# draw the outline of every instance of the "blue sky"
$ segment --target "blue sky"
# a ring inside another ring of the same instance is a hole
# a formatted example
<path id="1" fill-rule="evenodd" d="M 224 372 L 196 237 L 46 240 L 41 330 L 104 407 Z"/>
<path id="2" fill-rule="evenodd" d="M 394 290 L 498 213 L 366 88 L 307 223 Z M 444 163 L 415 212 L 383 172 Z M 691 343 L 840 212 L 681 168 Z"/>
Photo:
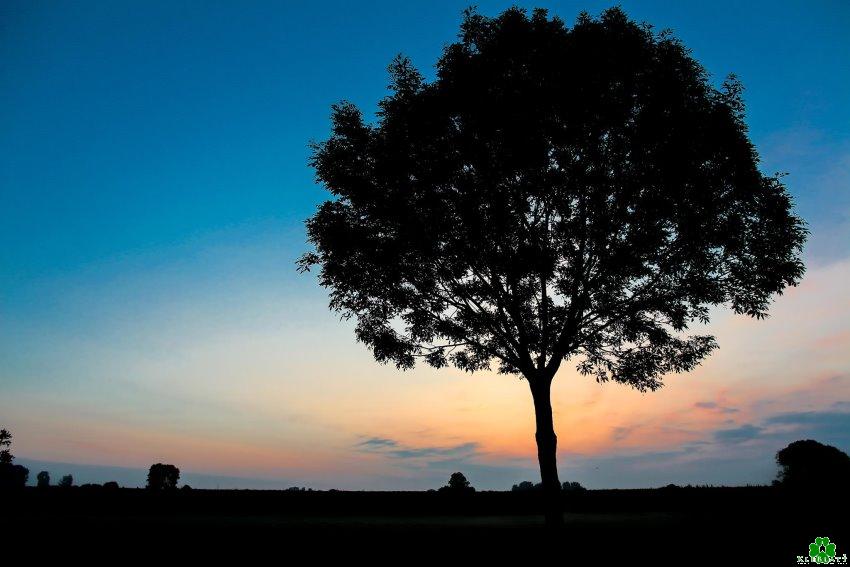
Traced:
<path id="1" fill-rule="evenodd" d="M 392 369 L 378 368 L 326 306 L 326 297 L 313 278 L 296 274 L 293 261 L 306 247 L 302 222 L 325 197 L 307 165 L 308 141 L 328 136 L 330 104 L 347 98 L 371 115 L 387 84 L 386 64 L 401 51 L 429 76 L 443 45 L 455 39 L 464 2 L 4 2 L 0 7 L 0 422 L 16 434 L 15 453 L 35 460 L 136 467 L 160 458 L 185 456 L 185 466 L 200 473 L 335 485 L 427 488 L 434 480 L 420 461 L 399 465 L 397 455 L 359 450 L 364 439 L 386 437 L 407 448 L 435 448 L 481 471 L 481 483 L 498 486 L 532 470 L 518 441 L 481 440 L 487 420 L 460 422 L 472 432 L 456 439 L 449 426 L 455 414 L 418 412 L 386 420 L 387 431 L 367 426 L 375 399 L 408 400 L 427 390 L 473 397 L 479 384 L 461 374 L 418 371 L 397 377 Z M 848 372 L 848 293 L 834 282 L 850 274 L 850 104 L 850 3 L 836 2 L 622 2 L 631 18 L 674 30 L 719 83 L 731 71 L 743 80 L 749 127 L 767 172 L 788 171 L 786 181 L 813 233 L 805 257 L 814 282 L 825 283 L 786 308 L 789 318 L 741 331 L 731 323 L 727 345 L 756 341 L 791 325 L 825 332 L 824 343 L 794 353 L 795 361 L 818 358 L 819 374 L 768 380 L 790 362 L 772 351 L 764 351 L 764 387 L 747 395 L 748 419 L 723 426 L 765 441 L 752 463 L 716 477 L 731 482 L 763 478 L 778 415 L 816 411 L 839 412 L 829 426 L 837 442 L 847 442 L 845 408 Z M 598 444 L 575 459 L 654 459 L 660 450 L 658 433 L 631 447 Z M 834 378 L 830 399 L 818 407 L 794 400 L 786 392 Z M 570 23 L 582 9 L 597 15 L 609 2 L 553 2 L 541 5 Z M 676 404 L 712 403 L 735 385 L 719 380 L 706 399 L 653 402 L 656 420 Z M 740 368 L 747 355 L 730 347 L 720 368 Z M 509 4 L 479 1 L 480 12 L 493 16 Z M 502 402 L 486 395 L 475 411 L 482 416 Z M 772 414 L 756 409 L 778 399 L 786 400 Z M 213 457 L 222 451 L 237 455 L 224 467 Z M 342 479 L 339 472 L 354 465 L 360 476 Z M 635 415 L 612 427 L 632 431 Z M 669 479 L 646 474 L 643 484 Z M 743 441 L 732 434 L 711 442 Z M 524 397 L 515 407 L 531 415 Z M 527 393 L 505 390 L 506 399 Z M 827 315 L 802 324 L 820 310 Z"/>

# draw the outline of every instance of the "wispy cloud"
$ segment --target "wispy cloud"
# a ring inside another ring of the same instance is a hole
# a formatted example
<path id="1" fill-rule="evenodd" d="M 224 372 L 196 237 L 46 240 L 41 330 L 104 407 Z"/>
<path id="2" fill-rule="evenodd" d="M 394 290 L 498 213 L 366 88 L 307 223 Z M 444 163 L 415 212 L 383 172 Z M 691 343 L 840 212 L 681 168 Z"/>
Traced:
<path id="1" fill-rule="evenodd" d="M 724 443 L 738 443 L 750 440 L 759 436 L 762 431 L 762 428 L 751 424 L 746 424 L 739 427 L 728 429 L 722 429 L 714 432 L 714 437 L 717 442 Z"/>
<path id="2" fill-rule="evenodd" d="M 382 437 L 369 437 L 355 446 L 359 451 L 375 452 L 402 459 L 415 459 L 439 457 L 444 458 L 468 458 L 478 453 L 480 449 L 480 444 L 476 442 L 467 442 L 455 445 L 445 446 L 418 446 L 404 445 L 393 439 Z"/>
<path id="3" fill-rule="evenodd" d="M 611 437 L 614 442 L 621 441 L 625 439 L 630 436 L 632 432 L 633 432 L 641 426 L 636 424 L 631 426 L 618 426 L 613 428 Z"/>
<path id="4" fill-rule="evenodd" d="M 377 450 L 395 447 L 398 445 L 396 441 L 387 438 L 373 437 L 365 440 L 357 444 L 357 447 L 366 450 Z"/>
<path id="5" fill-rule="evenodd" d="M 845 447 L 850 446 L 850 412 L 838 411 L 811 411 L 807 412 L 791 412 L 774 415 L 765 420 L 765 424 L 790 427 L 793 432 L 800 436 L 807 436 L 825 440 L 829 442 L 839 444 Z"/>
<path id="6" fill-rule="evenodd" d="M 739 411 L 737 408 L 726 406 L 721 405 L 716 402 L 710 401 L 705 401 L 703 402 L 696 402 L 694 405 L 695 408 L 709 410 L 724 414 L 735 413 Z"/>
<path id="7" fill-rule="evenodd" d="M 800 438 L 812 438 L 825 443 L 837 445 L 845 450 L 850 446 L 850 412 L 840 410 L 847 406 L 843 401 L 824 411 L 788 412 L 769 416 L 757 423 L 746 423 L 734 428 L 714 430 L 713 435 L 714 442 L 721 444 L 733 444 L 756 440 L 777 449 L 783 444 Z"/>

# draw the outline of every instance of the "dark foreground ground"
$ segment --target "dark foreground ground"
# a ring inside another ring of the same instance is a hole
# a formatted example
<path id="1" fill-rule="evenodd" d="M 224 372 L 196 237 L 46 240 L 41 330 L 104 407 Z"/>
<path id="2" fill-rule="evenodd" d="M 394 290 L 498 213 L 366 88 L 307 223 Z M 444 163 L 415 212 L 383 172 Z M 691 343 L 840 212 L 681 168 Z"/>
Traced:
<path id="1" fill-rule="evenodd" d="M 196 490 L 161 495 L 138 489 L 71 488 L 28 489 L 0 494 L 0 534 L 8 542 L 39 541 L 54 551 L 61 549 L 69 557 L 113 549 L 121 559 L 167 547 L 189 556 L 273 554 L 282 563 L 294 558 L 323 559 L 337 557 L 383 563 L 407 563 L 425 558 L 454 564 L 461 558 L 489 558 L 520 554 L 527 559 L 545 553 L 560 564 L 631 564 L 637 560 L 651 564 L 714 564 L 797 565 L 799 555 L 808 559 L 809 543 L 824 535 L 837 545 L 837 557 L 850 551 L 850 525 L 847 496 L 826 488 L 794 493 L 771 487 L 598 490 L 563 495 L 564 525 L 555 530 L 545 528 L 540 512 L 542 507 L 539 493 L 483 492 L 460 496 L 431 492 L 313 492 Z"/>

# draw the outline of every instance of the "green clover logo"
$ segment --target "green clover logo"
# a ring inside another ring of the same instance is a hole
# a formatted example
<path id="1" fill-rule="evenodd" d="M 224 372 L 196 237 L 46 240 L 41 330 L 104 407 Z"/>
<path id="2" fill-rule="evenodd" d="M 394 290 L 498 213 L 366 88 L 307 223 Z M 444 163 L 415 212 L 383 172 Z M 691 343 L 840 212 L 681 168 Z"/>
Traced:
<path id="1" fill-rule="evenodd" d="M 822 564 L 830 563 L 835 556 L 836 552 L 836 545 L 830 542 L 829 537 L 817 537 L 814 543 L 809 545 L 809 556 L 813 559 L 815 563 Z"/>

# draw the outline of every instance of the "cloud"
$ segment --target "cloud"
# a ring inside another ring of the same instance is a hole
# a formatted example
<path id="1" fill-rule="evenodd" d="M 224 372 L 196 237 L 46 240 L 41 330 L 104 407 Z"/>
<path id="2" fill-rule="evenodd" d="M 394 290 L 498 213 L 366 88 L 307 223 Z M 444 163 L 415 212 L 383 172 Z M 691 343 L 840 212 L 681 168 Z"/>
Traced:
<path id="1" fill-rule="evenodd" d="M 850 444 L 850 412 L 832 411 L 811 411 L 807 412 L 791 412 L 774 415 L 765 420 L 765 424 L 772 425 L 790 427 L 798 437 L 803 436 L 814 438 L 819 441 L 837 444 L 846 449 Z"/>
<path id="2" fill-rule="evenodd" d="M 470 442 L 448 447 L 431 447 L 401 448 L 388 451 L 386 452 L 394 457 L 403 458 L 445 457 L 470 457 L 478 452 L 480 445 L 475 442 Z"/>
<path id="3" fill-rule="evenodd" d="M 397 442 L 391 439 L 385 438 L 376 437 L 372 437 L 365 440 L 357 444 L 357 447 L 363 449 L 384 449 L 389 447 L 393 447 L 397 446 Z"/>
<path id="4" fill-rule="evenodd" d="M 749 423 L 733 428 L 715 430 L 712 435 L 716 444 L 729 445 L 752 441 L 757 441 L 766 449 L 774 451 L 795 440 L 809 438 L 837 446 L 846 451 L 850 446 L 850 412 L 839 410 L 846 407 L 846 402 L 839 402 L 827 411 L 785 412 L 766 417 L 757 424 Z"/>
<path id="5" fill-rule="evenodd" d="M 737 408 L 724 406 L 712 401 L 707 401 L 703 402 L 695 402 L 694 407 L 701 409 L 705 409 L 714 411 L 725 414 L 731 413 L 735 413 L 739 411 Z"/>
<path id="6" fill-rule="evenodd" d="M 481 445 L 476 442 L 467 442 L 450 446 L 414 446 L 404 445 L 393 439 L 382 437 L 370 437 L 356 445 L 357 450 L 375 452 L 402 459 L 415 459 L 439 457 L 444 458 L 468 458 L 478 453 Z"/>
<path id="7" fill-rule="evenodd" d="M 714 438 L 717 442 L 724 443 L 739 443 L 757 438 L 763 430 L 763 428 L 750 424 L 746 424 L 736 428 L 719 430 L 714 432 Z"/>
<path id="8" fill-rule="evenodd" d="M 612 433 L 612 441 L 619 441 L 623 440 L 629 436 L 633 431 L 640 426 L 634 425 L 636 426 L 622 426 L 614 427 Z"/>

